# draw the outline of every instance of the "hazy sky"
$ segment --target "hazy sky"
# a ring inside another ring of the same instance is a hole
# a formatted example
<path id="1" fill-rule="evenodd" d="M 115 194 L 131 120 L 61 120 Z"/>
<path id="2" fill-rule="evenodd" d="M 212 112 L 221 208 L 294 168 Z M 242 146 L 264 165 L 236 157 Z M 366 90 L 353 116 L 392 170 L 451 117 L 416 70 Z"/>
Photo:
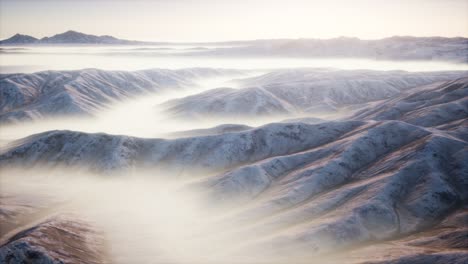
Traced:
<path id="1" fill-rule="evenodd" d="M 48 36 L 71 29 L 91 34 L 101 35 L 106 34 L 127 39 L 163 41 L 205 41 L 274 38 L 330 38 L 340 36 L 354 36 L 366 39 L 372 39 L 398 35 L 431 36 L 468 36 L 468 0 L 283 0 L 111 0 L 0 0 L 0 38 L 6 38 L 16 33 L 28 34 L 37 37 Z"/>

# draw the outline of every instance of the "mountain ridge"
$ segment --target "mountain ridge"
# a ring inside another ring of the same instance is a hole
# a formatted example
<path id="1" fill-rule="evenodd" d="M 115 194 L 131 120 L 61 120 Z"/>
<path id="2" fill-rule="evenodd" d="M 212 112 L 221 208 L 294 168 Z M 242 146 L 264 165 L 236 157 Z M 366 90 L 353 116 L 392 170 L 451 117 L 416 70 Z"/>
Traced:
<path id="1" fill-rule="evenodd" d="M 127 42 L 129 44 L 178 44 L 184 43 L 199 44 L 230 44 L 249 45 L 270 43 L 281 44 L 285 42 L 314 41 L 327 41 L 331 42 L 348 41 L 362 41 L 366 42 L 385 41 L 412 41 L 416 40 L 435 41 L 468 41 L 468 37 L 460 36 L 451 37 L 433 36 L 422 36 L 424 37 L 414 36 L 399 35 L 375 39 L 363 39 L 356 37 L 342 36 L 330 38 L 284 38 L 262 39 L 231 40 L 227 41 L 198 41 L 194 42 L 172 41 L 153 41 L 133 40 L 121 39 L 107 34 L 99 35 L 88 34 L 74 30 L 68 30 L 62 33 L 58 33 L 51 36 L 46 36 L 41 38 L 37 38 L 26 34 L 17 33 L 11 37 L 6 39 L 0 40 L 0 45 L 5 44 L 55 44 L 49 40 L 71 35 L 92 37 L 123 42 Z M 19 36 L 30 38 L 30 41 L 25 43 L 17 43 L 9 40 L 14 40 Z M 90 43 L 93 44 L 100 44 L 98 43 Z"/>
<path id="2" fill-rule="evenodd" d="M 68 30 L 68 31 L 54 35 L 49 37 L 45 37 L 38 39 L 34 37 L 27 35 L 23 35 L 18 33 L 11 37 L 0 41 L 0 45 L 11 45 L 28 44 L 32 45 L 37 44 L 118 44 L 122 45 L 137 44 L 153 44 L 156 42 L 149 42 L 129 40 L 121 39 L 108 35 L 104 35 L 96 36 L 98 35 L 87 34 L 80 32 L 72 30 Z"/>
<path id="3" fill-rule="evenodd" d="M 79 115 L 90 116 L 94 112 L 104 107 L 115 100 L 119 100 L 146 93 L 162 91 L 169 88 L 182 88 L 196 85 L 195 82 L 198 78 L 219 76 L 225 73 L 238 73 L 237 71 L 217 69 L 199 68 L 190 68 L 177 70 L 155 69 L 135 71 L 108 71 L 92 69 L 69 71 L 43 71 L 30 74 L 0 74 L 0 122 L 32 119 L 54 115 Z"/>
<path id="4" fill-rule="evenodd" d="M 447 81 L 466 76 L 466 72 L 440 72 L 424 73 L 397 71 L 388 72 L 382 71 L 356 70 L 327 70 L 300 69 L 275 71 L 259 76 L 238 80 L 241 89 L 219 88 L 205 91 L 185 97 L 174 99 L 160 104 L 170 116 L 182 118 L 203 118 L 207 117 L 222 118 L 229 116 L 272 115 L 281 115 L 296 114 L 300 115 L 337 113 L 346 107 L 360 107 L 371 102 L 387 99 L 413 87 L 430 84 L 440 81 Z"/>

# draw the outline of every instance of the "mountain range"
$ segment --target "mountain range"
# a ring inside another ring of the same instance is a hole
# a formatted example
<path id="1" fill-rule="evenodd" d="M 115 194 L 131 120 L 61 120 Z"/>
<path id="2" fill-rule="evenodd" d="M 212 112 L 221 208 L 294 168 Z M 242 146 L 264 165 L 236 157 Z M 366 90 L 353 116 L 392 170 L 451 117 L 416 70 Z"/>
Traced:
<path id="1" fill-rule="evenodd" d="M 241 89 L 227 88 L 217 88 L 186 97 L 176 99 L 163 103 L 162 106 L 170 116 L 189 119 L 198 118 L 202 119 L 210 117 L 214 118 L 239 117 L 247 118 L 252 116 L 293 115 L 305 116 L 311 115 L 336 113 L 346 108 L 348 112 L 363 106 L 367 103 L 393 97 L 412 88 L 441 81 L 446 81 L 466 76 L 466 72 L 421 72 L 387 71 L 316 69 L 296 69 L 275 71 L 259 76 L 238 80 Z"/>
<path id="2" fill-rule="evenodd" d="M 107 71 L 95 69 L 88 69 L 73 71 L 47 71 L 30 74 L 0 74 L 0 119 L 0 123 L 15 121 L 37 119 L 44 117 L 71 116 L 91 116 L 111 103 L 125 99 L 129 99 L 135 96 L 160 92 L 171 89 L 179 89 L 196 86 L 196 81 L 202 78 L 216 77 L 227 74 L 239 75 L 240 71 L 232 70 L 201 68 L 190 68 L 192 69 L 169 70 L 161 69 L 145 70 L 132 72 L 124 71 Z"/>
<path id="3" fill-rule="evenodd" d="M 135 41 L 119 39 L 111 36 L 106 35 L 100 36 L 86 34 L 71 30 L 50 37 L 46 37 L 39 39 L 27 35 L 17 34 L 9 38 L 0 41 L 0 45 L 22 45 L 29 44 L 27 45 L 46 44 L 118 44 L 122 45 L 137 44 L 150 44 L 150 42 Z"/>
<path id="4" fill-rule="evenodd" d="M 14 142 L 0 151 L 0 168 L 6 169 L 11 166 L 33 167 L 39 165 L 76 167 L 83 166 L 112 178 L 119 171 L 129 172 L 137 168 L 152 169 L 151 177 L 183 177 L 191 179 L 184 190 L 198 189 L 212 205 L 220 206 L 227 215 L 219 220 L 223 228 L 217 229 L 213 223 L 195 235 L 182 236 L 198 246 L 208 241 L 212 247 L 230 241 L 226 247 L 218 247 L 214 256 L 219 264 L 220 254 L 230 261 L 239 257 L 251 257 L 241 263 L 255 263 L 264 259 L 274 259 L 278 264 L 320 259 L 319 263 L 377 263 L 381 264 L 422 263 L 466 263 L 468 258 L 466 237 L 468 233 L 468 184 L 467 101 L 468 81 L 466 77 L 406 89 L 395 96 L 374 102 L 365 109 L 346 119 L 315 124 L 294 120 L 255 127 L 230 126 L 226 131 L 219 127 L 203 131 L 193 131 L 193 135 L 177 139 L 147 138 L 58 130 L 33 135 Z M 0 249 L 0 261 L 30 259 L 39 259 L 44 263 L 104 263 L 102 250 L 104 243 L 92 224 L 84 223 L 78 218 L 66 219 L 55 213 L 53 202 L 28 204 L 28 200 L 4 196 L 0 208 L 9 222 L 39 214 L 42 221 L 30 223 L 10 232 Z M 132 236 L 140 231 L 146 236 L 151 230 L 147 228 L 132 228 Z M 61 179 L 71 180 L 73 175 L 61 174 Z M 134 263 L 140 260 L 130 258 L 122 263 Z M 165 243 L 152 243 L 152 247 L 164 247 Z M 211 246 L 202 256 L 213 254 Z M 152 256 L 148 252 L 138 251 L 138 258 L 145 254 Z M 327 262 L 329 256 L 337 258 Z M 164 175 L 160 171 L 173 172 Z M 158 256 L 151 261 L 159 262 Z"/>
<path id="5" fill-rule="evenodd" d="M 343 37 L 328 39 L 296 39 L 264 40 L 254 41 L 233 47 L 227 48 L 223 47 L 198 53 L 209 53 L 210 55 L 227 56 L 264 56 L 324 58 L 363 58 L 383 60 L 433 60 L 454 61 L 468 63 L 468 38 L 458 37 L 453 38 L 437 37 L 426 37 L 394 36 L 394 37 L 372 40 L 365 40 L 357 38 Z"/>
<path id="6" fill-rule="evenodd" d="M 349 114 L 365 106 L 370 103 L 396 96 L 413 88 L 464 77 L 467 73 L 463 71 L 427 72 L 315 69 L 295 69 L 293 70 L 279 70 L 253 77 L 234 80 L 238 88 L 225 87 L 212 89 L 185 97 L 181 97 L 154 105 L 161 108 L 170 118 L 201 120 L 208 118 L 224 119 L 228 118 L 282 117 L 286 118 L 324 114 L 335 114 L 346 110 Z M 120 101 L 144 94 L 155 94 L 172 89 L 192 88 L 197 86 L 195 82 L 203 78 L 211 78 L 225 76 L 234 77 L 241 76 L 242 71 L 225 69 L 193 68 L 192 69 L 170 70 L 159 69 L 130 72 L 124 71 L 109 71 L 94 69 L 88 69 L 72 71 L 47 71 L 28 74 L 0 74 L 0 123 L 16 122 L 46 118 L 70 116 L 92 116 L 114 102 Z"/>
<path id="7" fill-rule="evenodd" d="M 205 42 L 189 43 L 149 42 L 119 39 L 108 35 L 99 36 L 86 34 L 70 30 L 66 32 L 49 37 L 38 39 L 31 36 L 17 34 L 7 39 L 0 41 L 0 45 L 49 45 L 66 44 L 129 45 L 158 45 L 163 44 L 184 45 L 188 44 L 201 46 L 206 45 L 220 46 L 215 48 L 195 50 L 184 55 L 235 56 L 264 56 L 330 58 L 362 58 L 386 60 L 433 60 L 452 61 L 468 63 L 468 38 L 458 37 L 451 38 L 441 37 L 421 37 L 399 36 L 373 40 L 365 40 L 348 37 L 341 37 L 329 39 L 274 39 L 256 40 L 203 43 Z"/>

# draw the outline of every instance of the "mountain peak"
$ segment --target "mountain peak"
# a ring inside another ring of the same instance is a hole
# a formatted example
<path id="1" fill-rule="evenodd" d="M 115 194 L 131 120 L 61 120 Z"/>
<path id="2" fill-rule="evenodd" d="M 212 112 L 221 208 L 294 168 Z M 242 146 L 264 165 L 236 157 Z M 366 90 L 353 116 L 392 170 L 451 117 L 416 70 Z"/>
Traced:
<path id="1" fill-rule="evenodd" d="M 55 36 L 67 35 L 69 36 L 73 35 L 86 36 L 92 36 L 94 35 L 90 35 L 76 31 L 72 30 L 68 30 L 68 31 L 54 35 Z"/>
<path id="2" fill-rule="evenodd" d="M 71 30 L 69 30 L 61 34 L 85 34 L 77 31 Z"/>
<path id="3" fill-rule="evenodd" d="M 0 44 L 30 44 L 34 43 L 38 41 L 39 40 L 29 35 L 25 35 L 17 33 L 13 36 L 7 39 L 0 41 Z"/>
<path id="4" fill-rule="evenodd" d="M 111 36 L 101 36 L 91 35 L 72 30 L 68 30 L 68 31 L 55 35 L 51 37 L 45 37 L 40 40 L 40 43 L 51 44 L 126 44 L 131 41 L 117 39 Z"/>

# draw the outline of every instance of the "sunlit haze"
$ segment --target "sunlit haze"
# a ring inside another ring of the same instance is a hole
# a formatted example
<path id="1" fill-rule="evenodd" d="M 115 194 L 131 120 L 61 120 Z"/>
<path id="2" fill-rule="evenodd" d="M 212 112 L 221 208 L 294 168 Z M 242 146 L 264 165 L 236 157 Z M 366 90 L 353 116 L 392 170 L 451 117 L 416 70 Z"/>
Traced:
<path id="1" fill-rule="evenodd" d="M 0 38 L 7 38 L 17 33 L 28 34 L 39 38 L 56 34 L 69 30 L 75 30 L 97 35 L 112 35 L 120 38 L 153 41 L 210 41 L 276 38 L 332 38 L 340 36 L 351 36 L 366 39 L 382 38 L 397 35 L 428 36 L 468 36 L 467 0 L 367 0 L 345 1 L 331 0 L 327 1 L 311 0 L 240 0 L 236 1 L 224 0 L 139 0 L 135 1 L 85 0 L 77 1 L 45 0 L 40 1 L 24 0 L 0 0 Z"/>

